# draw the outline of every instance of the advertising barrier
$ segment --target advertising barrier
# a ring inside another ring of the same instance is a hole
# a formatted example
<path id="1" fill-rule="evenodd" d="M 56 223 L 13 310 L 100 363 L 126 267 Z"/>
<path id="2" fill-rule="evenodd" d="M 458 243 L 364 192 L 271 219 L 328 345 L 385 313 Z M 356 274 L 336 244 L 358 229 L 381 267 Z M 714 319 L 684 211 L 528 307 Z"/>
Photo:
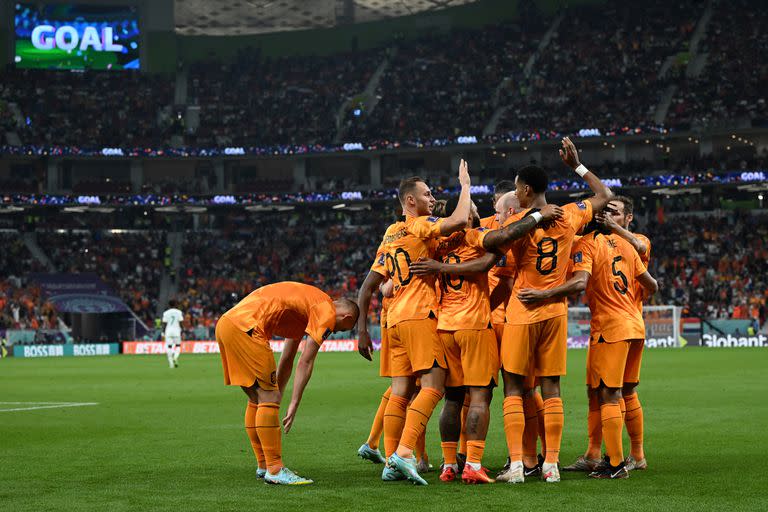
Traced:
<path id="1" fill-rule="evenodd" d="M 161 341 L 124 341 L 122 344 L 122 354 L 146 355 L 157 354 L 165 354 L 166 348 L 165 342 Z M 207 340 L 205 341 L 183 341 L 181 344 L 181 353 L 201 354 L 219 353 L 218 342 Z M 320 352 L 353 352 L 357 351 L 357 339 L 340 339 L 338 340 L 326 340 L 320 347 Z M 282 352 L 284 345 L 283 341 L 275 340 L 270 342 L 273 352 Z M 303 345 L 307 341 L 303 341 L 298 350 L 302 350 Z"/>
<path id="2" fill-rule="evenodd" d="M 58 357 L 73 356 L 77 357 L 111 355 L 119 354 L 120 347 L 118 343 L 105 343 L 101 344 L 72 344 L 50 345 L 13 345 L 13 357 L 35 358 L 46 357 Z"/>

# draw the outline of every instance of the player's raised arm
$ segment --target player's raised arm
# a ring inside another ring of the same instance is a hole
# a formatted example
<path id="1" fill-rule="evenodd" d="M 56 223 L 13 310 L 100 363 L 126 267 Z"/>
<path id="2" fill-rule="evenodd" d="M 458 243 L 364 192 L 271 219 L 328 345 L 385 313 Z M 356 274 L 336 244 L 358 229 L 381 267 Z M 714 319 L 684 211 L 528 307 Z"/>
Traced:
<path id="1" fill-rule="evenodd" d="M 527 304 L 531 304 L 545 300 L 556 299 L 572 295 L 577 295 L 585 290 L 590 277 L 589 273 L 585 271 L 576 271 L 572 277 L 564 284 L 547 290 L 525 289 L 520 290 L 517 296 L 520 301 Z"/>
<path id="2" fill-rule="evenodd" d="M 307 384 L 312 374 L 316 357 L 322 340 L 319 342 L 308 336 L 297 365 L 291 400 L 282 423 L 284 431 L 287 434 L 290 430 Z"/>
<path id="3" fill-rule="evenodd" d="M 558 205 L 548 204 L 539 211 L 527 216 L 500 229 L 492 231 L 486 234 L 483 240 L 483 247 L 488 251 L 493 251 L 500 250 L 512 242 L 522 237 L 534 229 L 539 222 L 557 219 L 563 215 L 563 210 Z"/>
<path id="4" fill-rule="evenodd" d="M 373 293 L 377 290 L 384 280 L 384 276 L 374 271 L 370 271 L 362 284 L 358 293 L 357 303 L 360 310 L 360 313 L 357 324 L 358 336 L 358 352 L 366 359 L 372 361 L 372 352 L 373 348 L 368 329 L 367 318 L 371 300 Z"/>
<path id="5" fill-rule="evenodd" d="M 467 275 L 479 273 L 487 273 L 498 261 L 502 256 L 492 252 L 488 252 L 482 256 L 468 261 L 454 264 L 445 263 L 431 259 L 420 259 L 413 263 L 409 268 L 412 273 L 416 275 L 423 275 L 437 273 L 446 273 L 454 275 Z"/>
<path id="6" fill-rule="evenodd" d="M 624 239 L 632 245 L 636 252 L 640 255 L 645 255 L 648 249 L 647 245 L 639 238 L 631 232 L 620 225 L 613 219 L 611 215 L 606 215 L 604 211 L 596 214 L 595 219 L 598 223 L 603 225 L 610 229 L 612 233 L 613 233 Z M 610 208 L 610 204 L 606 209 L 607 210 Z"/>
<path id="7" fill-rule="evenodd" d="M 613 192 L 593 173 L 580 163 L 577 149 L 569 137 L 565 137 L 562 141 L 562 147 L 559 151 L 560 156 L 564 163 L 570 167 L 585 180 L 592 191 L 595 195 L 587 199 L 591 204 L 594 212 L 602 210 L 614 196 Z"/>
<path id="8" fill-rule="evenodd" d="M 459 181 L 461 186 L 461 190 L 456 207 L 451 215 L 443 220 L 440 226 L 441 235 L 446 236 L 450 234 L 466 227 L 471 208 L 470 187 L 471 182 L 468 171 L 468 166 L 466 161 L 462 159 L 459 166 Z"/>

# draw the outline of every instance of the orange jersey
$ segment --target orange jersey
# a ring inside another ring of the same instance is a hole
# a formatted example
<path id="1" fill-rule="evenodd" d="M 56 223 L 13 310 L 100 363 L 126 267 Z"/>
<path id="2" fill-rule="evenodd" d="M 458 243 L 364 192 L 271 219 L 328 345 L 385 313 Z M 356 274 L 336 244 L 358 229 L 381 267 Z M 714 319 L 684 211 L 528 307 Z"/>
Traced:
<path id="1" fill-rule="evenodd" d="M 379 246 L 376 252 L 376 256 L 370 270 L 385 277 L 389 276 L 386 270 L 385 260 L 386 256 L 384 250 L 384 245 L 382 242 Z M 384 297 L 382 295 L 380 318 L 381 325 L 386 327 L 387 315 L 387 310 L 392 298 Z"/>
<path id="2" fill-rule="evenodd" d="M 543 301 L 535 304 L 523 304 L 517 297 L 520 290 L 529 288 L 541 290 L 553 288 L 563 284 L 567 280 L 572 244 L 576 235 L 592 218 L 592 204 L 588 201 L 563 205 L 564 215 L 559 219 L 541 223 L 532 231 L 512 245 L 511 249 L 516 265 L 516 275 L 505 269 L 499 271 L 499 275 L 512 275 L 516 277 L 506 312 L 506 323 L 514 325 L 530 324 L 567 314 L 567 302 L 566 298 Z M 518 214 L 505 222 L 505 226 L 520 219 L 522 215 Z M 529 214 L 533 210 L 527 210 L 522 216 Z"/>
<path id="3" fill-rule="evenodd" d="M 513 261 L 512 255 L 508 252 L 488 273 L 488 283 L 491 294 L 498 284 L 501 276 L 499 275 L 500 269 Z M 504 323 L 505 313 L 508 300 L 501 304 L 493 311 L 491 320 L 493 324 L 500 324 Z M 498 218 L 498 214 L 481 219 L 480 226 L 492 230 L 501 228 Z"/>
<path id="4" fill-rule="evenodd" d="M 437 243 L 436 239 L 441 236 L 440 229 L 443 219 L 435 217 L 410 217 L 389 226 L 385 233 L 382 243 L 382 250 L 373 266 L 383 265 L 386 276 L 394 280 L 394 294 L 387 310 L 387 326 L 392 327 L 405 320 L 424 319 L 437 312 L 437 301 L 435 276 L 431 275 L 422 276 L 412 275 L 410 271 L 410 264 L 421 258 L 433 258 Z"/>
<path id="5" fill-rule="evenodd" d="M 642 316 L 635 303 L 633 282 L 647 270 L 631 244 L 617 236 L 608 236 L 594 232 L 582 238 L 573 248 L 573 271 L 587 271 L 591 276 L 586 288 L 586 295 L 591 314 L 591 330 L 594 335 L 600 335 L 608 342 L 645 338 L 645 328 Z"/>
<path id="6" fill-rule="evenodd" d="M 488 277 L 483 272 L 464 276 L 460 275 L 441 274 L 441 296 L 438 317 L 438 329 L 448 331 L 468 329 L 483 329 L 488 328 L 491 316 L 490 307 Z M 446 255 L 443 259 L 444 263 L 455 264 L 473 260 L 483 256 L 486 252 L 482 244 L 483 239 L 488 230 L 484 228 L 466 230 L 463 243 Z"/>
<path id="7" fill-rule="evenodd" d="M 296 282 L 281 282 L 262 287 L 254 291 L 224 314 L 239 330 L 246 332 L 257 328 L 268 340 L 274 335 L 294 339 L 301 339 L 306 333 L 320 345 L 335 328 L 335 308 L 331 298 L 319 289 L 312 286 Z"/>

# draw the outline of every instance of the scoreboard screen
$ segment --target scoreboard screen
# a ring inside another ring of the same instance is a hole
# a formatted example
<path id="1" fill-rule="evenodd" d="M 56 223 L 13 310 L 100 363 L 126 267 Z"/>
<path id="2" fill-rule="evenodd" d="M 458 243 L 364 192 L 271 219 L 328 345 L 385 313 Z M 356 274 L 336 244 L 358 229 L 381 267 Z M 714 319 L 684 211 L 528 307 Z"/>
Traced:
<path id="1" fill-rule="evenodd" d="M 67 4 L 15 3 L 15 65 L 19 68 L 118 70 L 123 69 L 139 69 L 139 28 L 137 7 L 127 6 L 106 6 Z"/>

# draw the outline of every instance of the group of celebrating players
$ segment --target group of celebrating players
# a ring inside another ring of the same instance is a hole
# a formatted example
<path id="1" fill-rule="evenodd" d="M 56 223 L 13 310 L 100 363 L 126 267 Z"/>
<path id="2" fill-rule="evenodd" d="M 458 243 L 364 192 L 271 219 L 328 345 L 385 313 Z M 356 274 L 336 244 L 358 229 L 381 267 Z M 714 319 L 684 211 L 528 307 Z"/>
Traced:
<path id="1" fill-rule="evenodd" d="M 539 476 L 546 482 L 560 482 L 559 454 L 564 420 L 559 378 L 566 373 L 567 329 L 567 297 L 585 291 L 591 315 L 587 368 L 589 448 L 566 470 L 585 471 L 593 478 L 627 478 L 629 470 L 647 468 L 643 448 L 643 413 L 636 393 L 645 334 L 642 300 L 657 291 L 657 283 L 646 270 L 651 242 L 627 230 L 632 218 L 632 201 L 615 195 L 580 162 L 575 145 L 566 137 L 560 150 L 561 159 L 586 181 L 594 196 L 561 207 L 546 203 L 547 176 L 544 170 L 532 165 L 519 170 L 514 183 L 496 185 L 494 215 L 481 220 L 470 196 L 470 179 L 466 162 L 459 165 L 460 196 L 439 206 L 426 183 L 416 176 L 402 181 L 398 192 L 403 218 L 388 227 L 355 303 L 345 299 L 335 301 L 316 288 L 298 283 L 279 283 L 259 288 L 222 316 L 216 328 L 227 384 L 240 385 L 249 397 L 244 424 L 258 462 L 257 475 L 269 483 L 297 485 L 313 482 L 286 469 L 281 461 L 279 403 L 303 334 L 309 335 L 297 367 L 292 396 L 282 425 L 286 433 L 291 427 L 319 347 L 329 333 L 358 327 L 360 354 L 370 361 L 372 350 L 366 315 L 374 293 L 383 292 L 380 376 L 391 378 L 391 385 L 382 398 L 367 442 L 357 451 L 361 457 L 384 464 L 382 481 L 406 480 L 426 486 L 422 473 L 430 468 L 423 449 L 425 427 L 438 403 L 445 399 L 439 422 L 443 460 L 439 479 L 445 482 L 461 479 L 464 483 L 523 482 L 526 477 Z M 509 460 L 494 481 L 482 465 L 493 389 L 498 383 L 499 369 L 504 383 L 503 421 Z M 286 337 L 285 348 L 277 365 L 268 344 L 273 335 Z M 630 455 L 624 459 L 622 433 L 625 423 L 632 443 Z M 377 449 L 383 431 L 384 455 Z M 606 455 L 600 458 L 603 441 Z"/>

